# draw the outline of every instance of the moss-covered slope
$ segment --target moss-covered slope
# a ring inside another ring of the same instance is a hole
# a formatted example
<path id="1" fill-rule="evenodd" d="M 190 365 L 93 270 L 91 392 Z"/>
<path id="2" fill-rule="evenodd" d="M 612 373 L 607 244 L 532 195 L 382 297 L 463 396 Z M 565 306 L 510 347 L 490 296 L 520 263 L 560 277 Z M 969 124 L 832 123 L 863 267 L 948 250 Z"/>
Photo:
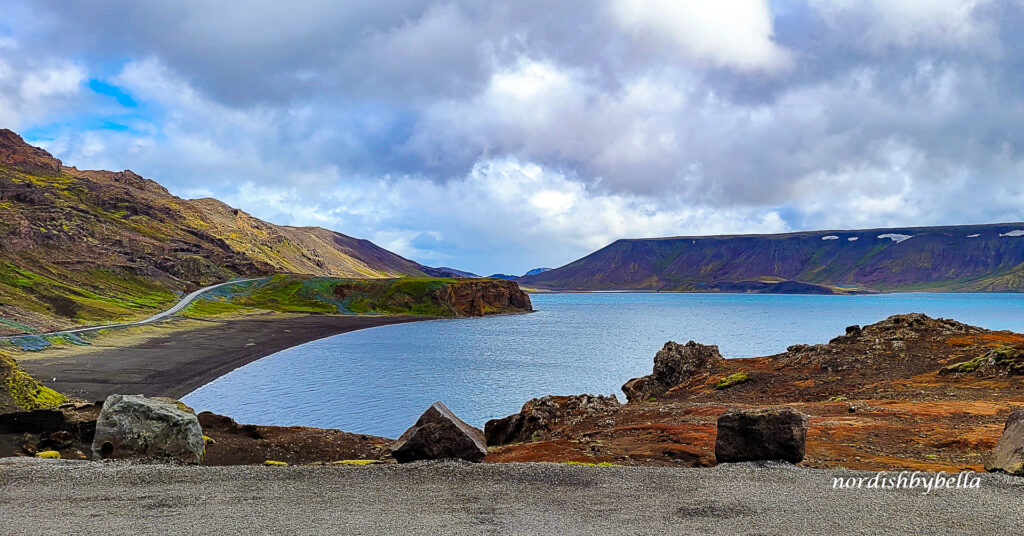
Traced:
<path id="1" fill-rule="evenodd" d="M 42 385 L 18 367 L 14 359 L 4 353 L 0 353 L 0 413 L 54 407 L 67 402 L 66 397 Z"/>
<path id="2" fill-rule="evenodd" d="M 165 188 L 130 171 L 85 171 L 66 166 L 43 150 L 30 146 L 10 130 L 0 130 L 0 335 L 57 329 L 84 323 L 106 323 L 140 318 L 173 304 L 182 292 L 236 277 L 292 273 L 337 277 L 366 278 L 425 277 L 427 268 L 371 243 L 321 228 L 301 228 L 273 225 L 212 199 L 187 200 L 171 195 Z"/>
<path id="3" fill-rule="evenodd" d="M 287 275 L 278 275 L 267 279 L 230 285 L 216 289 L 195 302 L 184 311 L 185 316 L 198 317 L 257 309 L 285 312 L 332 314 L 372 314 L 452 317 L 528 311 L 532 309 L 529 297 L 516 283 L 502 280 L 471 280 L 444 278 L 406 278 L 370 280 Z"/>

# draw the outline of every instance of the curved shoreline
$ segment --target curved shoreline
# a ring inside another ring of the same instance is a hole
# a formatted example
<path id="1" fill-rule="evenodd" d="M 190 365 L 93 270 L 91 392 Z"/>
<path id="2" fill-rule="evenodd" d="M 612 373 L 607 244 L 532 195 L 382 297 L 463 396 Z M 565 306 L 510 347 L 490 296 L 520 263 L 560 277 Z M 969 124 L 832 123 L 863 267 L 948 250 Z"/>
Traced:
<path id="1" fill-rule="evenodd" d="M 173 320 L 146 328 L 156 331 L 144 337 L 132 337 L 131 333 L 96 337 L 91 346 L 53 349 L 36 354 L 23 354 L 16 356 L 19 365 L 45 385 L 71 396 L 88 400 L 101 400 L 112 394 L 138 394 L 179 398 L 231 371 L 282 350 L 334 335 L 372 327 L 434 319 L 430 317 L 404 316 L 344 316 L 267 313 L 226 319 Z"/>

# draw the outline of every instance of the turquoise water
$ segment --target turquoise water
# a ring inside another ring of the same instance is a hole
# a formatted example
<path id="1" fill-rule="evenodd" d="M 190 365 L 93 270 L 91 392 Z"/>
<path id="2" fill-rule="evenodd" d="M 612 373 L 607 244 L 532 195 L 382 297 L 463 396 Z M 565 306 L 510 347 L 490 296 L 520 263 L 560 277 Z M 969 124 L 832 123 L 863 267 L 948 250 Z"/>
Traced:
<path id="1" fill-rule="evenodd" d="M 775 354 L 796 343 L 822 343 L 843 332 L 847 325 L 872 323 L 895 313 L 917 312 L 954 319 L 992 329 L 1024 330 L 1024 294 L 901 294 L 860 296 L 628 293 L 600 293 L 592 294 L 539 294 L 532 296 L 535 314 L 431 321 L 380 327 L 338 335 L 282 351 L 232 372 L 188 395 L 184 400 L 197 409 L 229 415 L 244 423 L 327 427 L 397 438 L 434 401 L 441 400 L 472 425 L 482 426 L 486 420 L 517 412 L 527 399 L 550 394 L 621 394 L 620 387 L 627 379 L 650 373 L 655 352 L 668 340 L 717 344 L 727 358 Z"/>

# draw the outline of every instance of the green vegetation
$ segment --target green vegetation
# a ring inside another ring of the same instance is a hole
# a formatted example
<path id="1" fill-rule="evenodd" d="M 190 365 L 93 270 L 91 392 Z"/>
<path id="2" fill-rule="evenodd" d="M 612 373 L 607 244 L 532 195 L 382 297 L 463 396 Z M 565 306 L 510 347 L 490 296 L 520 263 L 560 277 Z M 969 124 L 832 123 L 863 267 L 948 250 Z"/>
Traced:
<path id="1" fill-rule="evenodd" d="M 716 390 L 724 389 L 746 382 L 750 380 L 749 376 L 744 372 L 740 372 L 728 376 L 721 379 L 719 383 L 715 387 Z"/>
<path id="2" fill-rule="evenodd" d="M 26 310 L 51 316 L 62 317 L 82 323 L 101 323 L 137 319 L 169 306 L 177 299 L 176 295 L 156 283 L 116 269 L 96 269 L 80 271 L 67 270 L 57 267 L 45 268 L 46 263 L 39 262 L 37 270 L 31 270 L 6 262 L 0 262 L 0 302 L 16 304 Z M 34 331 L 31 327 L 11 321 L 4 320 L 2 324 L 21 329 L 28 333 Z"/>
<path id="3" fill-rule="evenodd" d="M 50 450 L 46 451 L 42 451 L 35 454 L 35 457 L 39 458 L 48 459 L 58 459 L 62 457 L 58 451 Z"/>
<path id="4" fill-rule="evenodd" d="M 256 310 L 302 313 L 322 313 L 439 316 L 452 316 L 455 310 L 441 298 L 439 291 L 458 280 L 443 278 L 409 278 L 366 280 L 288 275 L 277 275 L 262 280 L 226 286 L 209 293 L 186 308 L 184 315 L 191 317 L 199 317 Z"/>
<path id="5" fill-rule="evenodd" d="M 285 462 L 269 460 L 266 460 L 262 465 L 269 466 L 287 467 L 289 464 Z"/>
<path id="6" fill-rule="evenodd" d="M 38 383 L 35 379 L 18 367 L 14 359 L 0 352 L 0 411 L 28 410 L 55 407 L 67 402 L 67 398 L 63 395 Z"/>
<path id="7" fill-rule="evenodd" d="M 971 373 L 983 366 L 1006 370 L 1010 374 L 1024 374 L 1024 348 L 1004 345 L 968 361 L 957 363 L 943 368 L 944 373 Z"/>
<path id="8" fill-rule="evenodd" d="M 566 462 L 560 462 L 565 465 L 583 466 L 606 467 L 612 467 L 617 465 L 607 462 L 593 463 L 589 462 L 570 461 Z"/>

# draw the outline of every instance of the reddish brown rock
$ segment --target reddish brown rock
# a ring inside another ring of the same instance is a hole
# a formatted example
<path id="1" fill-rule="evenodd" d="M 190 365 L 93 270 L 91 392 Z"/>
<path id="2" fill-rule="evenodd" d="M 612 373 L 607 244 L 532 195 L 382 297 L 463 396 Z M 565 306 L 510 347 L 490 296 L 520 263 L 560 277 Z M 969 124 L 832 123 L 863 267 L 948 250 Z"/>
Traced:
<path id="1" fill-rule="evenodd" d="M 441 302 L 449 305 L 459 314 L 465 316 L 482 316 L 486 314 L 523 311 L 532 311 L 532 305 L 528 294 L 521 289 L 518 284 L 512 281 L 493 279 L 486 280 L 472 280 L 458 281 L 442 288 L 437 291 L 438 298 Z"/>

